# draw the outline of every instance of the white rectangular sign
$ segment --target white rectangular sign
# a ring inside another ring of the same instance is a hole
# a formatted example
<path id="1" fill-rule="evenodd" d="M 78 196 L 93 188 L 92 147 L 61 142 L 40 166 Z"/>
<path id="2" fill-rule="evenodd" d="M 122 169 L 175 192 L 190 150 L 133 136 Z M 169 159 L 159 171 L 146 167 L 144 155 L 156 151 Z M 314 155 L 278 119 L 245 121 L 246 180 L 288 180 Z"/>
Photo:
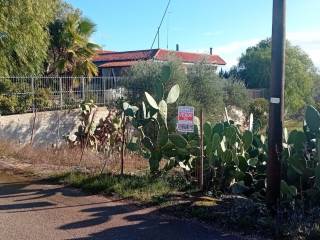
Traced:
<path id="1" fill-rule="evenodd" d="M 194 107 L 188 106 L 179 106 L 178 109 L 178 116 L 177 129 L 179 132 L 186 133 L 193 133 L 194 131 Z"/>

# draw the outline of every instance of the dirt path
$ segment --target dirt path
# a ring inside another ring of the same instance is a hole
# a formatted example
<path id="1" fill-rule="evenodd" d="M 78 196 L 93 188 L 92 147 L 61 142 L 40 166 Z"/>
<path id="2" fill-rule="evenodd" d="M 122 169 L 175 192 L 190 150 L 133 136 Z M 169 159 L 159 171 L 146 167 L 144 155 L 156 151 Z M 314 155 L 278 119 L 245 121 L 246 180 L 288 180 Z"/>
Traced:
<path id="1" fill-rule="evenodd" d="M 10 176 L 0 171 L 0 239 L 20 240 L 27 239 L 37 240 L 38 239 L 100 239 L 125 240 L 150 239 L 154 240 L 167 239 L 182 240 L 195 239 L 209 239 L 236 240 L 237 238 L 221 234 L 198 223 L 185 220 L 181 220 L 159 214 L 154 208 L 139 208 L 128 201 L 124 200 L 117 200 L 100 196 L 88 196 L 75 189 L 64 187 L 60 185 L 52 185 L 41 181 L 31 180 L 22 177 Z"/>

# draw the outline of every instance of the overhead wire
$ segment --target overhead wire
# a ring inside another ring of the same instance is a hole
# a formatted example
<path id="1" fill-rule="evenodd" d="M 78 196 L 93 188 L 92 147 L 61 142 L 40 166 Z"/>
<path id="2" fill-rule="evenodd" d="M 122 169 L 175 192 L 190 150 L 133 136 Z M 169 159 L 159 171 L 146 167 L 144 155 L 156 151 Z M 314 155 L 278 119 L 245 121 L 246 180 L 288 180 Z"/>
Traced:
<path id="1" fill-rule="evenodd" d="M 158 36 L 158 49 L 160 46 L 160 35 L 159 37 L 161 27 L 163 23 L 164 19 L 167 14 L 171 1 L 172 0 L 169 0 L 163 15 L 159 25 L 153 41 L 150 49 L 152 49 L 154 45 L 157 38 Z"/>

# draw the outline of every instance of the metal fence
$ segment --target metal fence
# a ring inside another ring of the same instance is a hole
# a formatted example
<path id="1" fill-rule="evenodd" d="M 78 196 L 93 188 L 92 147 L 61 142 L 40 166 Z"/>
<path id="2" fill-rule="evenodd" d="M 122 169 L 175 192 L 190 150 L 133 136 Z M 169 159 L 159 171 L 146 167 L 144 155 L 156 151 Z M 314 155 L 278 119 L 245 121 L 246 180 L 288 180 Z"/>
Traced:
<path id="1" fill-rule="evenodd" d="M 260 98 L 266 98 L 268 96 L 267 89 L 248 89 L 248 93 L 249 97 L 253 99 Z"/>
<path id="2" fill-rule="evenodd" d="M 118 99 L 130 94 L 135 96 L 142 90 L 131 84 L 129 89 L 125 89 L 126 84 L 130 79 L 126 77 L 45 77 L 0 77 L 0 115 L 19 113 L 66 109 L 70 109 L 77 108 L 81 102 L 85 101 L 92 100 L 99 106 L 115 106 Z M 266 89 L 248 89 L 248 95 L 253 99 L 262 97 L 266 97 Z M 221 94 L 227 94 L 226 91 Z"/>
<path id="3" fill-rule="evenodd" d="M 65 109 L 78 107 L 81 102 L 87 100 L 93 100 L 98 105 L 114 105 L 117 100 L 126 94 L 124 83 L 129 79 L 122 77 L 46 77 L 0 77 L 0 103 L 2 100 L 2 114 L 51 110 Z"/>

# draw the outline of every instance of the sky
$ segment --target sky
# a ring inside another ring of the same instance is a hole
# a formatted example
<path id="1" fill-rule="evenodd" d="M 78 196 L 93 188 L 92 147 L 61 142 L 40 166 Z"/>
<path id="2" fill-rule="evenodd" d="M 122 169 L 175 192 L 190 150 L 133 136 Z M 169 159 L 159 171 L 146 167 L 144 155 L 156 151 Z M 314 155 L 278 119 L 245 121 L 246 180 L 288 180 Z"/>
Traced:
<path id="1" fill-rule="evenodd" d="M 164 21 L 160 33 L 160 48 L 168 48 L 174 50 L 178 42 L 181 51 L 208 53 L 211 46 L 214 53 L 220 55 L 227 63 L 227 68 L 237 64 L 238 59 L 247 47 L 257 44 L 261 40 L 271 36 L 272 26 L 272 0 L 172 0 L 167 16 Z M 96 25 L 96 31 L 91 40 L 101 45 L 104 49 L 117 51 L 138 50 L 150 48 L 168 0 L 65 0 L 80 9 L 85 17 L 90 18 Z M 298 45 L 309 54 L 316 66 L 320 68 L 320 0 L 287 0 L 287 37 L 294 45 Z M 158 47 L 157 40 L 154 47 Z"/>

